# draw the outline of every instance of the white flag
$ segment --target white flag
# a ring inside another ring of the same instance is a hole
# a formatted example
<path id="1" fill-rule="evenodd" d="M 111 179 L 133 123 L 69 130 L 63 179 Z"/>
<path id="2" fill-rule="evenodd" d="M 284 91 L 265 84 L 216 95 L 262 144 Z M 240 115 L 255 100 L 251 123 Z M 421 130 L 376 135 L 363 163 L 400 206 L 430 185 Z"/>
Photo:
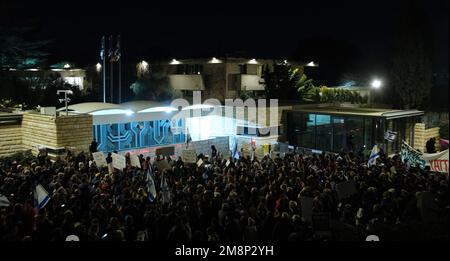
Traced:
<path id="1" fill-rule="evenodd" d="M 6 207 L 10 205 L 10 202 L 6 196 L 2 195 L 0 195 L 0 207 Z"/>
<path id="2" fill-rule="evenodd" d="M 50 197 L 48 193 L 42 185 L 38 184 L 35 189 L 34 196 L 37 208 L 40 209 L 44 208 L 50 199 Z"/>

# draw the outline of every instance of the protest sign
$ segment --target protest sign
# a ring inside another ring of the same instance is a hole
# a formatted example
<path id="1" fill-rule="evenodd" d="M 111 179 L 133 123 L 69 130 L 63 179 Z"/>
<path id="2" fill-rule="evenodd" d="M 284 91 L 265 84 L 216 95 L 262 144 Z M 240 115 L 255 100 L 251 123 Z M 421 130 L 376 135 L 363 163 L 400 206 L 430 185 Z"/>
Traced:
<path id="1" fill-rule="evenodd" d="M 117 169 L 122 170 L 125 168 L 126 168 L 126 161 L 125 156 L 115 153 L 113 153 L 111 154 L 113 167 Z"/>
<path id="2" fill-rule="evenodd" d="M 258 147 L 255 151 L 255 155 L 258 160 L 259 160 L 263 159 L 265 155 L 264 150 L 261 146 L 259 149 Z"/>
<path id="3" fill-rule="evenodd" d="M 157 161 L 157 166 L 159 171 L 161 172 L 165 170 L 166 169 L 171 169 L 171 167 L 167 160 L 165 159 L 163 160 L 161 160 Z"/>
<path id="4" fill-rule="evenodd" d="M 130 160 L 131 166 L 139 168 L 141 168 L 140 160 L 139 159 L 138 155 L 134 154 L 135 155 L 130 155 Z"/>
<path id="5" fill-rule="evenodd" d="M 103 153 L 104 152 L 96 152 L 92 153 L 92 154 L 97 167 L 102 167 L 107 166 L 106 158 L 105 157 Z"/>
<path id="6" fill-rule="evenodd" d="M 197 162 L 197 166 L 199 167 L 203 164 L 203 160 L 201 159 L 200 158 Z"/>
<path id="7" fill-rule="evenodd" d="M 192 149 L 182 150 L 182 158 L 183 162 L 190 163 L 196 163 L 197 161 L 197 157 L 196 150 Z"/>

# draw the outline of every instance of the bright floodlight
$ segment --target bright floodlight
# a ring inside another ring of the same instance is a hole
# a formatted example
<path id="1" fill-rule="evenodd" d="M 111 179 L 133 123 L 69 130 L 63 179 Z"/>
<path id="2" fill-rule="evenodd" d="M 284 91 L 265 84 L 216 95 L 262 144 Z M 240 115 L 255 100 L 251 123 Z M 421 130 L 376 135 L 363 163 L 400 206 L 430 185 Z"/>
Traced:
<path id="1" fill-rule="evenodd" d="M 381 87 L 382 83 L 381 81 L 376 79 L 377 80 L 373 80 L 371 86 L 372 84 L 372 87 L 377 89 Z"/>
<path id="2" fill-rule="evenodd" d="M 214 57 L 213 57 L 210 62 L 211 63 L 219 63 L 222 62 L 218 59 Z"/>
<path id="3" fill-rule="evenodd" d="M 255 60 L 254 58 L 252 59 L 247 63 L 252 64 L 257 64 L 256 58 Z"/>
<path id="4" fill-rule="evenodd" d="M 97 63 L 96 66 L 96 71 L 99 72 L 101 71 L 102 65 L 99 63 Z"/>
<path id="5" fill-rule="evenodd" d="M 175 59 L 171 59 L 173 60 L 169 63 L 172 65 L 182 64 L 181 63 L 181 62 Z"/>

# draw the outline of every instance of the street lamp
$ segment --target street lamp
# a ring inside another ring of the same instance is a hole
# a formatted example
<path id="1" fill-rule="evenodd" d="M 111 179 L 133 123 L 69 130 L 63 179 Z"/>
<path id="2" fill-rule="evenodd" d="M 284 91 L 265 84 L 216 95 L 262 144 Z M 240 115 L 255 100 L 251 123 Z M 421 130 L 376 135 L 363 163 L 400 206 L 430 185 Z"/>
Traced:
<path id="1" fill-rule="evenodd" d="M 99 63 L 96 64 L 96 70 L 98 74 L 101 70 L 102 66 L 100 63 Z"/>
<path id="2" fill-rule="evenodd" d="M 382 85 L 382 81 L 378 79 L 374 79 L 371 83 L 371 85 L 372 89 L 376 89 L 375 90 L 379 89 Z M 371 104 L 372 104 L 373 100 L 372 90 L 369 90 L 369 96 L 368 103 Z"/>
<path id="3" fill-rule="evenodd" d="M 144 60 L 140 62 L 139 62 L 137 66 L 138 70 L 138 77 L 141 77 L 147 74 L 149 70 L 149 64 Z"/>
<path id="4" fill-rule="evenodd" d="M 382 82 L 380 80 L 376 79 L 372 81 L 371 86 L 376 89 L 378 89 L 382 86 Z"/>

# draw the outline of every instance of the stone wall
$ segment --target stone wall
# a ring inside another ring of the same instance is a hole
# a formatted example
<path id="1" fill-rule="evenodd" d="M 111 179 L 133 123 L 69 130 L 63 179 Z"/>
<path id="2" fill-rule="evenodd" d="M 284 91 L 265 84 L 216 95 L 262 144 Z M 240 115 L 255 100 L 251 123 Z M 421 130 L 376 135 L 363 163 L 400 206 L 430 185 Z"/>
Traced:
<path id="1" fill-rule="evenodd" d="M 4 156 L 19 152 L 23 150 L 22 139 L 21 125 L 19 124 L 13 124 L 11 125 L 0 125 L 0 156 Z"/>
<path id="2" fill-rule="evenodd" d="M 37 153 L 40 146 L 44 146 L 53 148 L 70 147 L 74 152 L 87 151 L 93 138 L 92 129 L 92 116 L 87 114 L 85 115 L 80 115 L 60 116 L 56 117 L 48 115 L 30 113 L 23 115 L 22 126 L 22 139 L 23 147 L 27 149 L 31 149 L 33 153 Z"/>
<path id="3" fill-rule="evenodd" d="M 414 148 L 419 150 L 423 152 L 426 152 L 426 142 L 431 138 L 436 138 L 436 144 L 435 142 L 436 150 L 439 150 L 439 137 L 440 139 L 439 131 L 439 127 L 431 128 L 427 129 L 425 128 L 426 124 L 424 123 L 416 123 L 414 129 Z"/>

